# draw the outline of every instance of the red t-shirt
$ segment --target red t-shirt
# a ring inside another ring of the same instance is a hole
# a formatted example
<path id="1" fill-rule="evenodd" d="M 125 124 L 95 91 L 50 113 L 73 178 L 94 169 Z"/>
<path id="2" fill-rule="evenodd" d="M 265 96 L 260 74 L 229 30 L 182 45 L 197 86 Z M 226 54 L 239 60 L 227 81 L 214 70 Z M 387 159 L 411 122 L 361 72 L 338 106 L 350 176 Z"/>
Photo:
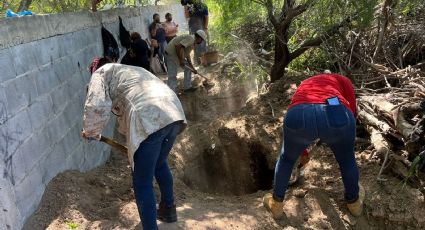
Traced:
<path id="1" fill-rule="evenodd" d="M 353 112 L 356 117 L 356 102 L 354 90 L 353 86 L 350 80 L 346 77 L 341 75 L 335 74 L 321 74 L 309 78 L 303 81 L 297 89 L 288 108 L 301 104 L 327 104 L 326 99 L 331 98 L 337 96 L 340 102 Z"/>

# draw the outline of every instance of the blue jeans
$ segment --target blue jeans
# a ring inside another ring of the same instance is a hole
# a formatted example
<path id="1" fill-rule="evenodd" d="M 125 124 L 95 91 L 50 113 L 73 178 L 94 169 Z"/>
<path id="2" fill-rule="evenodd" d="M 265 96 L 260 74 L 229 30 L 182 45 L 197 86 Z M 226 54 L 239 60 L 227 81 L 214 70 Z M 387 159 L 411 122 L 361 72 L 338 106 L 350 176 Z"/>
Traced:
<path id="1" fill-rule="evenodd" d="M 166 63 L 165 62 L 165 49 L 167 45 L 167 42 L 165 41 L 158 44 L 158 56 L 161 63 L 162 64 Z"/>
<path id="2" fill-rule="evenodd" d="M 168 79 L 167 83 L 170 88 L 174 91 L 176 91 L 177 85 L 177 72 L 179 67 L 175 62 L 170 56 L 166 54 L 165 59 L 167 67 L 168 75 Z M 183 82 L 185 91 L 186 90 L 192 87 L 192 83 L 191 81 L 192 77 L 192 73 L 188 68 L 184 68 L 184 82 Z M 184 63 L 187 65 L 187 62 Z"/>
<path id="3" fill-rule="evenodd" d="M 279 201 L 283 201 L 290 177 L 295 163 L 302 152 L 315 140 L 319 139 L 330 147 L 339 165 L 345 190 L 345 198 L 347 202 L 355 202 L 358 198 L 359 189 L 358 185 L 359 175 L 354 153 L 356 121 L 351 111 L 343 105 L 307 104 L 302 104 L 292 107 L 287 113 L 284 122 L 284 139 L 282 145 L 281 153 L 275 168 L 274 189 L 274 198 Z"/>
<path id="4" fill-rule="evenodd" d="M 156 219 L 157 221 L 156 200 L 153 188 L 153 177 L 155 177 L 160 189 L 161 195 L 161 203 L 165 204 L 168 208 L 174 206 L 173 185 L 173 180 L 171 172 L 167 162 L 167 158 L 177 136 L 181 130 L 183 125 L 182 120 L 171 124 L 148 136 L 148 138 L 141 143 L 134 156 L 133 186 L 135 194 L 136 202 L 143 227 L 146 230 L 157 229 Z"/>

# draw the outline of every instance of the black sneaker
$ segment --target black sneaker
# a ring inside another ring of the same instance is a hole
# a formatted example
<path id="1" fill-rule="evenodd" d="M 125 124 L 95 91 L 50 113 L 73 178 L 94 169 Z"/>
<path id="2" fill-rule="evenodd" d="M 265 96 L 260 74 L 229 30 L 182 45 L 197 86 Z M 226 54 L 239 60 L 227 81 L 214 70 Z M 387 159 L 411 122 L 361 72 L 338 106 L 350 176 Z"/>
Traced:
<path id="1" fill-rule="evenodd" d="M 177 222 L 177 216 L 176 207 L 174 204 L 172 208 L 168 208 L 164 205 L 161 202 L 157 211 L 157 219 L 161 221 L 166 223 L 170 223 Z"/>
<path id="2" fill-rule="evenodd" d="M 184 90 L 185 93 L 192 92 L 196 91 L 197 89 L 197 87 L 192 87 Z"/>

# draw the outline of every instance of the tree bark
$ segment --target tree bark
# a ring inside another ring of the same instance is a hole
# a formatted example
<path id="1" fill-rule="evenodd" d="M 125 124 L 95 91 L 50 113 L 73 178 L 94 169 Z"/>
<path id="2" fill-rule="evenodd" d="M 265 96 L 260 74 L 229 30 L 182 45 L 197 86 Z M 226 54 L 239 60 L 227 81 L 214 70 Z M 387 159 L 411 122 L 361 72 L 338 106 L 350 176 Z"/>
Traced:
<path id="1" fill-rule="evenodd" d="M 280 79 L 284 76 L 285 72 L 285 68 L 287 67 L 290 62 L 290 55 L 288 47 L 286 41 L 282 41 L 285 37 L 286 36 L 282 34 L 287 32 L 288 31 L 282 32 L 281 31 L 280 36 L 278 31 L 275 37 L 275 52 L 274 63 L 271 70 L 271 82 L 275 82 L 275 81 Z"/>
<path id="2" fill-rule="evenodd" d="M 21 11 L 28 10 L 28 9 L 32 2 L 32 0 L 22 0 L 20 3 L 18 11 L 20 12 Z"/>

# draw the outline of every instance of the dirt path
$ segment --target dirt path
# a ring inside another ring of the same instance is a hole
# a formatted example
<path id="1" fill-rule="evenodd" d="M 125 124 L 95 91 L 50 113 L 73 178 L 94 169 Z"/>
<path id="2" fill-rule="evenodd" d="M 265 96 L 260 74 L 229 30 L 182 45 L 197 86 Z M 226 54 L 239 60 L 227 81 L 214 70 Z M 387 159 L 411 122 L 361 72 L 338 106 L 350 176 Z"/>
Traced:
<path id="1" fill-rule="evenodd" d="M 424 217 L 423 198 L 412 189 L 395 190 L 400 182 L 396 179 L 389 177 L 389 181 L 382 185 L 376 183 L 374 177 L 378 167 L 368 164 L 360 164 L 361 180 L 367 191 L 365 214 L 359 218 L 354 218 L 347 213 L 343 199 L 343 190 L 338 169 L 332 154 L 321 148 L 314 153 L 313 158 L 306 169 L 304 180 L 289 190 L 285 206 L 286 218 L 279 222 L 275 222 L 262 207 L 261 198 L 266 191 L 260 191 L 256 193 L 242 196 L 226 196 L 202 193 L 190 189 L 177 178 L 175 188 L 179 221 L 174 224 L 165 224 L 158 222 L 160 229 L 289 229 L 293 228 L 301 229 L 420 229 L 419 225 L 415 226 L 414 222 L 424 224 Z M 38 210 L 27 223 L 25 229 L 71 229 L 70 225 L 74 224 L 79 229 L 136 229 L 139 224 L 139 219 L 131 186 L 130 170 L 127 165 L 127 159 L 115 153 L 105 165 L 87 173 L 82 173 L 71 171 L 60 174 L 49 184 Z"/>

